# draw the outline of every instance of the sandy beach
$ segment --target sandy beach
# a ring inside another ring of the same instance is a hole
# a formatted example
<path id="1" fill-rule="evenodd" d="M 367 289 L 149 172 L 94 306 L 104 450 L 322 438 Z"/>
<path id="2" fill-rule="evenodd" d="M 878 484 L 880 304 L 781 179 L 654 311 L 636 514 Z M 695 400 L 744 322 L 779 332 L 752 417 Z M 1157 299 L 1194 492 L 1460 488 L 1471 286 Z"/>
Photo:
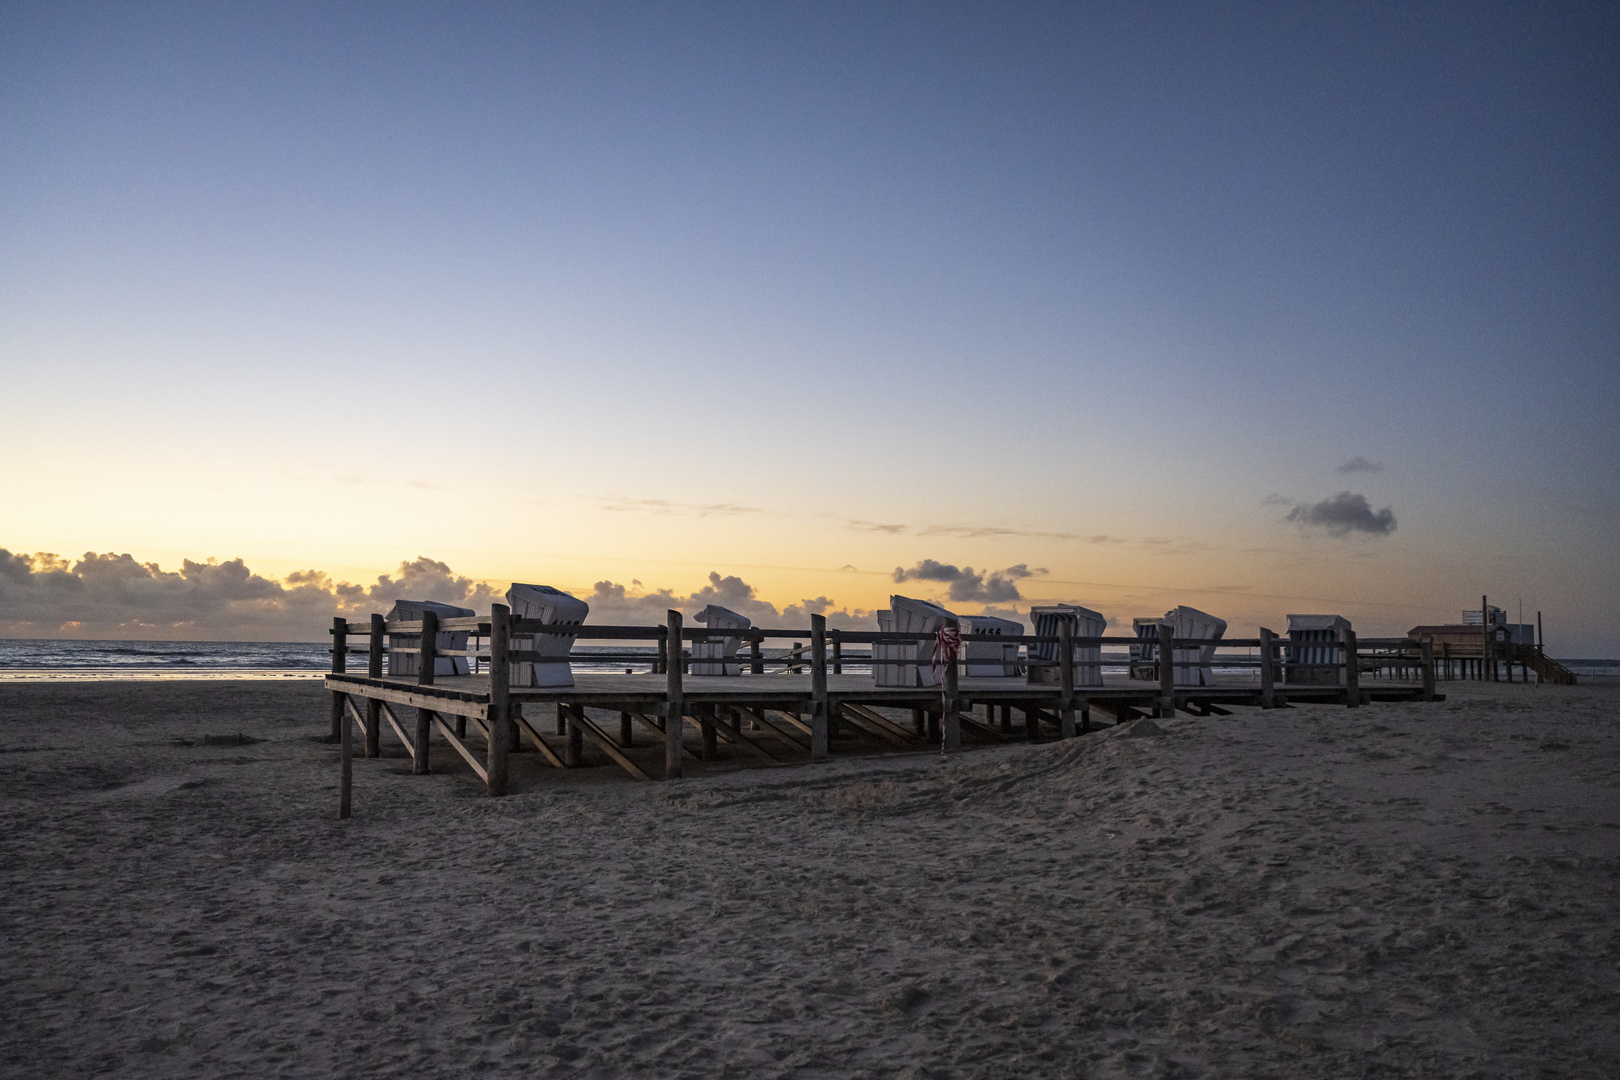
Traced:
<path id="1" fill-rule="evenodd" d="M 1620 688 L 1446 684 L 1447 703 L 1304 708 L 1147 722 L 1064 742 L 970 752 L 838 760 L 825 766 L 716 772 L 672 783 L 635 784 L 609 765 L 564 775 L 522 763 L 512 797 L 492 801 L 448 755 L 439 775 L 413 778 L 397 744 L 356 767 L 355 818 L 336 821 L 337 756 L 318 683 L 131 681 L 0 685 L 0 871 L 4 884 L 0 1072 L 17 1077 L 529 1077 L 1508 1077 L 1620 1076 Z"/>

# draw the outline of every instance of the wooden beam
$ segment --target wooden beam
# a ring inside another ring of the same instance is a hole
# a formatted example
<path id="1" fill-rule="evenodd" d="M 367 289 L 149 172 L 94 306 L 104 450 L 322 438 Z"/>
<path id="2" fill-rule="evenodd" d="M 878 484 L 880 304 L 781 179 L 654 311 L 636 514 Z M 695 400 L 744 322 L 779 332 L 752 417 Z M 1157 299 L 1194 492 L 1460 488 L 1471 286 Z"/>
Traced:
<path id="1" fill-rule="evenodd" d="M 414 761 L 416 753 L 413 740 L 407 736 L 401 723 L 387 702 L 379 700 L 377 703 L 382 714 Z"/>
<path id="2" fill-rule="evenodd" d="M 826 620 L 823 615 L 815 614 L 811 616 L 811 761 L 821 761 L 829 758 L 830 744 L 830 715 L 827 683 Z"/>
<path id="3" fill-rule="evenodd" d="M 374 613 L 370 616 L 368 650 L 368 677 L 379 680 L 383 674 L 383 653 L 386 623 L 382 615 Z M 367 718 L 365 754 L 368 758 L 380 757 L 380 702 L 368 697 L 366 701 Z"/>
<path id="4" fill-rule="evenodd" d="M 637 780 L 647 781 L 651 778 L 633 762 L 625 756 L 607 735 L 592 721 L 587 718 L 583 707 L 576 707 L 570 718 L 571 731 L 576 730 L 592 742 L 617 764 Z"/>
<path id="5" fill-rule="evenodd" d="M 346 669 L 347 648 L 346 643 L 347 621 L 340 617 L 335 617 L 332 630 L 333 641 L 331 654 L 330 669 L 332 673 L 343 673 Z M 333 742 L 342 740 L 340 726 L 343 718 L 344 696 L 341 691 L 334 691 L 330 701 L 330 738 Z"/>
<path id="6" fill-rule="evenodd" d="M 1343 651 L 1345 672 L 1345 705 L 1350 708 L 1357 708 L 1361 704 L 1359 660 L 1356 635 L 1352 629 L 1346 629 L 1344 633 Z"/>
<path id="7" fill-rule="evenodd" d="M 1276 707 L 1275 679 L 1275 635 L 1269 629 L 1260 628 L 1260 700 L 1262 709 L 1272 709 Z"/>
<path id="8" fill-rule="evenodd" d="M 853 724 L 860 724 L 864 730 L 869 730 L 895 745 L 909 748 L 916 746 L 916 739 L 905 729 L 884 717 L 873 709 L 866 706 L 850 702 L 841 702 L 840 706 L 846 719 Z"/>
<path id="9" fill-rule="evenodd" d="M 1159 707 L 1161 716 L 1165 718 L 1173 718 L 1175 713 L 1173 628 L 1166 624 L 1161 623 L 1158 628 L 1159 676 Z"/>
<path id="10" fill-rule="evenodd" d="M 456 735 L 451 726 L 442 718 L 433 713 L 433 721 L 445 738 L 470 766 L 483 782 L 488 783 L 488 774 L 486 768 Z"/>
<path id="11" fill-rule="evenodd" d="M 959 664 L 957 655 L 947 655 L 944 676 L 944 699 L 941 721 L 943 728 L 943 749 L 948 752 L 960 751 L 962 742 L 962 732 L 959 687 Z M 947 624 L 957 631 L 959 639 L 960 624 L 953 620 Z"/>
<path id="12" fill-rule="evenodd" d="M 489 668 L 490 699 L 488 718 L 486 757 L 486 791 L 492 798 L 507 794 L 509 780 L 509 755 L 512 741 L 510 687 L 511 675 L 509 654 L 511 613 L 508 605 L 492 604 L 489 644 L 490 655 Z"/>
<path id="13" fill-rule="evenodd" d="M 715 723 L 711 725 L 717 737 L 733 744 L 772 764 L 782 764 L 783 762 L 746 733 L 727 725 Z M 694 722 L 690 716 L 687 722 Z"/>
<path id="14" fill-rule="evenodd" d="M 1073 702 L 1074 688 L 1074 650 L 1072 644 L 1072 623 L 1067 616 L 1058 622 L 1059 652 L 1060 695 L 1059 713 L 1060 717 L 1060 738 L 1073 738 L 1077 735 Z"/>
<path id="15" fill-rule="evenodd" d="M 527 736 L 547 762 L 554 767 L 561 769 L 566 767 L 561 759 L 545 742 L 538 732 L 524 716 L 515 714 L 513 720 L 521 735 Z"/>
<path id="16" fill-rule="evenodd" d="M 682 675 L 682 651 L 680 643 L 683 617 L 679 610 L 670 609 L 667 613 L 665 640 L 667 644 L 665 722 L 665 780 L 682 776 L 683 720 L 685 709 Z"/>

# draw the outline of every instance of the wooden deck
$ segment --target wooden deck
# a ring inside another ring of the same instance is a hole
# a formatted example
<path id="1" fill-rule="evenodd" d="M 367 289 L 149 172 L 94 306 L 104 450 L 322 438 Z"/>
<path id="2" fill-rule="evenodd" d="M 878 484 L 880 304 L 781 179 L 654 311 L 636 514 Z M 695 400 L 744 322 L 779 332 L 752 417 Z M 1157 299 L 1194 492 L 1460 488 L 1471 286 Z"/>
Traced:
<path id="1" fill-rule="evenodd" d="M 833 754 L 953 751 L 1014 739 L 1068 738 L 1144 716 L 1226 715 L 1232 706 L 1285 707 L 1291 703 L 1337 703 L 1353 708 L 1372 700 L 1436 700 L 1432 651 L 1421 642 L 1368 642 L 1409 667 L 1377 666 L 1420 673 L 1421 682 L 1360 683 L 1365 658 L 1348 631 L 1336 664 L 1283 665 L 1276 637 L 1263 629 L 1259 639 L 1221 642 L 1220 648 L 1259 650 L 1259 659 L 1186 661 L 1208 642 L 1175 639 L 1161 626 L 1155 655 L 1176 660 L 1135 665 L 1157 676 L 1153 681 L 1106 675 L 1102 686 L 1081 685 L 1077 649 L 1139 643 L 1135 638 L 1072 638 L 1065 623 L 1056 637 L 997 636 L 997 645 L 1056 645 L 1057 661 L 1037 661 L 1032 653 L 1019 664 L 1046 677 L 966 677 L 954 644 L 940 669 L 943 686 L 879 686 L 872 675 L 838 672 L 840 639 L 830 638 L 823 618 L 813 615 L 810 632 L 752 630 L 753 659 L 732 676 L 686 675 L 691 658 L 677 645 L 709 634 L 682 628 L 680 613 L 671 611 L 667 627 L 558 627 L 512 617 L 504 605 L 494 605 L 490 617 L 438 621 L 429 611 L 419 622 L 388 625 L 377 615 L 367 625 L 334 620 L 333 670 L 324 683 L 332 698 L 332 731 L 342 744 L 341 816 L 348 817 L 352 785 L 352 729 L 363 733 L 365 757 L 378 757 L 384 729 L 400 739 L 419 774 L 429 771 L 435 732 L 496 796 L 507 791 L 511 755 L 530 748 L 553 768 L 576 768 L 601 755 L 638 780 L 679 777 L 688 759 L 769 765 L 825 760 Z M 660 642 L 661 672 L 646 674 L 576 671 L 567 687 L 513 687 L 514 663 L 552 662 L 550 657 L 512 640 L 537 633 Z M 763 637 L 810 637 L 808 654 L 771 658 L 783 669 L 767 673 L 756 646 Z M 436 675 L 436 655 L 488 659 L 488 673 L 459 676 Z M 488 649 L 440 650 L 438 633 L 461 630 L 488 638 Z M 915 634 L 844 631 L 847 642 L 931 642 Z M 384 652 L 412 657 L 417 675 L 384 676 Z M 1175 672 L 1199 673 L 1241 672 L 1213 685 L 1175 684 Z M 1311 676 L 1340 673 L 1310 685 L 1280 681 L 1279 674 L 1304 669 Z M 344 670 L 349 651 L 367 653 L 367 675 Z M 366 650 L 350 650 L 347 635 L 363 633 L 370 639 Z M 927 661 L 910 661 L 910 670 L 925 672 Z"/>

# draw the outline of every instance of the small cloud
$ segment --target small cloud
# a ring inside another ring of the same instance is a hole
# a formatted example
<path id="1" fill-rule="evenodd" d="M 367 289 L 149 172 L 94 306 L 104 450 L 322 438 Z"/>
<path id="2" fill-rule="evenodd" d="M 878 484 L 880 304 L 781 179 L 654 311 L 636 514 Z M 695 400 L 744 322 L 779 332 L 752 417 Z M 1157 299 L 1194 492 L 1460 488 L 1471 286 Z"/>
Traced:
<path id="1" fill-rule="evenodd" d="M 1343 537 L 1355 532 L 1381 536 L 1391 534 L 1398 524 L 1392 510 L 1389 506 L 1375 512 L 1365 496 L 1347 491 L 1342 491 L 1336 495 L 1315 504 L 1297 504 L 1284 519 L 1304 526 L 1324 529 L 1330 536 Z"/>
<path id="2" fill-rule="evenodd" d="M 1294 504 L 1294 500 L 1286 496 L 1276 493 L 1270 493 L 1262 501 L 1262 505 L 1272 506 L 1277 505 L 1285 506 Z"/>
<path id="3" fill-rule="evenodd" d="M 1358 455 L 1337 467 L 1335 471 L 1342 474 L 1367 473 L 1374 473 L 1381 472 L 1384 467 L 1381 463 L 1377 463 L 1370 461 L 1362 456 Z"/>
<path id="4" fill-rule="evenodd" d="M 700 517 L 767 513 L 764 509 L 744 504 L 726 503 L 697 504 L 676 502 L 653 498 L 640 499 L 621 497 L 607 497 L 599 500 L 610 511 L 664 514 L 688 514 Z"/>
<path id="5" fill-rule="evenodd" d="M 847 527 L 861 531 L 880 532 L 890 534 L 897 534 L 906 530 L 907 526 L 900 524 L 876 523 L 855 519 L 851 519 L 846 522 Z"/>

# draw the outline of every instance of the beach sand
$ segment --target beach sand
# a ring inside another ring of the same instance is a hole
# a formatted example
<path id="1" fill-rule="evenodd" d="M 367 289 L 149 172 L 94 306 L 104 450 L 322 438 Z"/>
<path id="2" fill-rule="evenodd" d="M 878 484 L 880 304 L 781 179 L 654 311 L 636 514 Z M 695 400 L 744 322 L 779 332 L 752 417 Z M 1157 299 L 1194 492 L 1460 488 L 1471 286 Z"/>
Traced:
<path id="1" fill-rule="evenodd" d="M 611 767 L 541 773 L 528 755 L 511 798 L 486 799 L 463 765 L 418 778 L 389 735 L 383 761 L 356 760 L 355 817 L 336 821 L 337 749 L 318 740 L 328 721 L 319 683 L 125 682 L 0 685 L 1 1074 L 22 1077 L 535 1077 L 1617 1077 L 1620 1058 L 1620 688 L 1446 684 L 1447 703 L 1302 708 L 1147 723 L 1060 743 L 719 773 L 670 783 L 636 784 Z"/>

